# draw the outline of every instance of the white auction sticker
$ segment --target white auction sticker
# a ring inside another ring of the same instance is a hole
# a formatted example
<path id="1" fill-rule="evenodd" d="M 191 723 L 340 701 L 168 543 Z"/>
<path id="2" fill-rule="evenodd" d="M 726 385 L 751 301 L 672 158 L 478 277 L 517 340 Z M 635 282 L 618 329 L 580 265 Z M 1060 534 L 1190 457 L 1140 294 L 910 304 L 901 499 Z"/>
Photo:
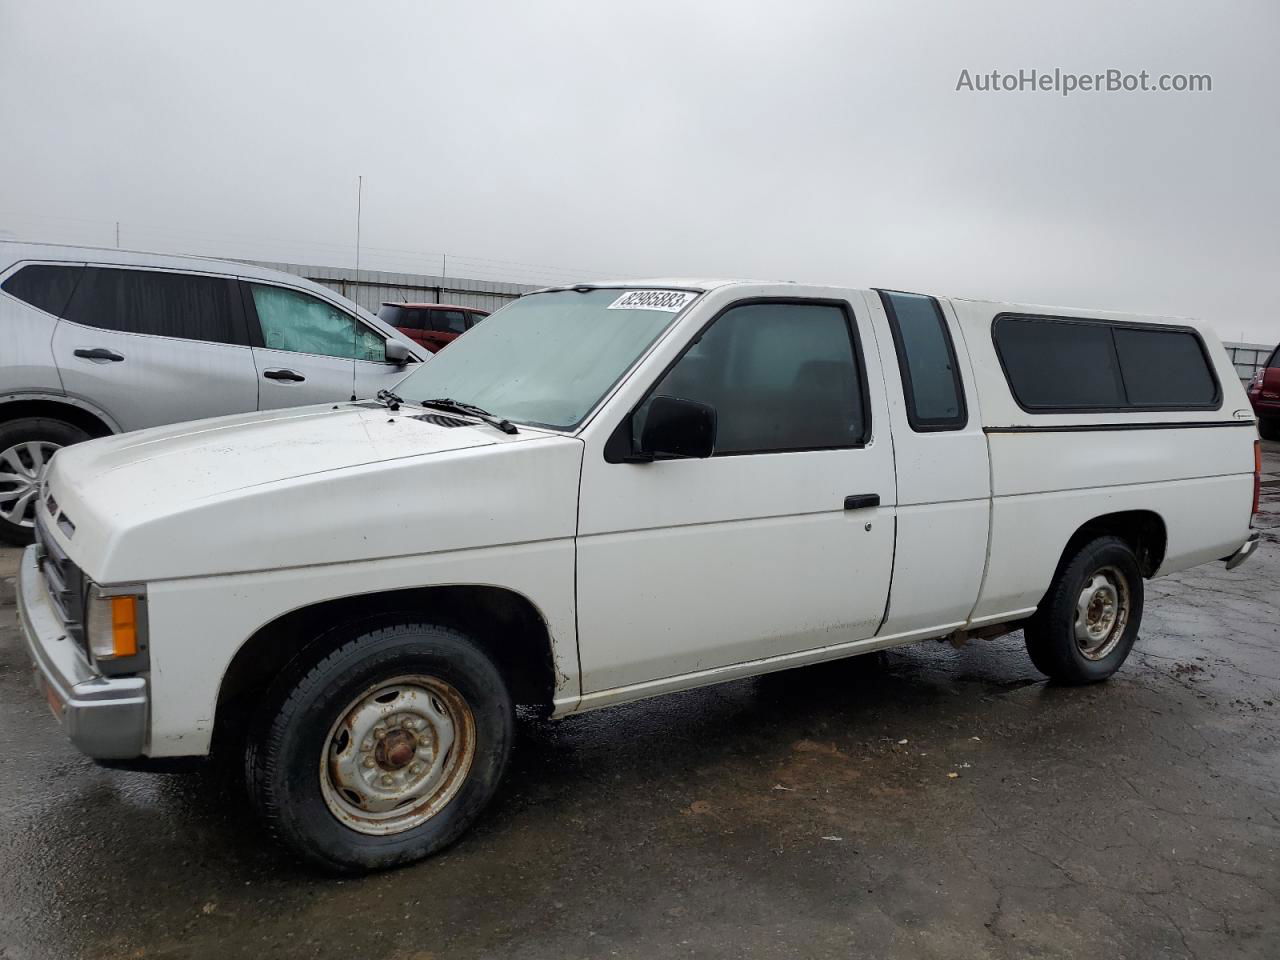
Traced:
<path id="1" fill-rule="evenodd" d="M 631 309 L 654 310 L 669 312 L 678 312 L 698 295 L 690 291 L 650 290 L 635 290 L 622 294 L 607 309 Z"/>

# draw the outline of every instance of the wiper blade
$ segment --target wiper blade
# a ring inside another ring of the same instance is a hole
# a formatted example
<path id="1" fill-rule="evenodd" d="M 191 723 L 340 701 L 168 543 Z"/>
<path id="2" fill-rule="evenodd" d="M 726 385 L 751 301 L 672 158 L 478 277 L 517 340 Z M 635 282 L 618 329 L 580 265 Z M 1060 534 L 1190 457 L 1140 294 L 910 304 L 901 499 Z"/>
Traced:
<path id="1" fill-rule="evenodd" d="M 386 406 L 392 411 L 397 411 L 403 402 L 402 398 L 393 392 L 387 389 L 380 389 L 375 396 L 376 400 Z"/>
<path id="2" fill-rule="evenodd" d="M 518 433 L 517 427 L 508 420 L 496 417 L 482 408 L 475 405 L 447 398 L 437 398 L 420 401 L 420 406 L 469 415 L 475 417 L 507 434 L 513 435 Z"/>

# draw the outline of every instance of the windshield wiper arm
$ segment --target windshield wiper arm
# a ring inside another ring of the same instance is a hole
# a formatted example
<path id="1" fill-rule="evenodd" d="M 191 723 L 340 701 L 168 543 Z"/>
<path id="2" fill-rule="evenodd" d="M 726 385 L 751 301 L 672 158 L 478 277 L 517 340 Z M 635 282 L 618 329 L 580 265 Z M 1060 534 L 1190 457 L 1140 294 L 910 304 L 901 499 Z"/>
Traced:
<path id="1" fill-rule="evenodd" d="M 420 401 L 421 406 L 469 415 L 475 417 L 507 434 L 513 435 L 518 433 L 517 428 L 508 419 L 496 417 L 482 408 L 472 404 L 454 400 L 450 398 L 437 398 Z"/>
<path id="2" fill-rule="evenodd" d="M 390 390 L 386 389 L 380 389 L 375 396 L 376 400 L 386 406 L 392 411 L 397 411 L 403 402 L 402 398 Z"/>

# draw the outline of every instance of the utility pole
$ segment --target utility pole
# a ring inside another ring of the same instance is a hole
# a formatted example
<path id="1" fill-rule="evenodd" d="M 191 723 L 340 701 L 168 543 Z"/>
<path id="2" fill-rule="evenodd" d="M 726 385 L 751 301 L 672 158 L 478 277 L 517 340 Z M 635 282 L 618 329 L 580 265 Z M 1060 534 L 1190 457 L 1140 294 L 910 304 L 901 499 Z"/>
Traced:
<path id="1" fill-rule="evenodd" d="M 442 279 L 447 278 L 447 254 L 442 254 Z"/>
<path id="2" fill-rule="evenodd" d="M 119 221 L 115 221 L 115 245 L 118 250 L 120 247 L 120 225 Z"/>

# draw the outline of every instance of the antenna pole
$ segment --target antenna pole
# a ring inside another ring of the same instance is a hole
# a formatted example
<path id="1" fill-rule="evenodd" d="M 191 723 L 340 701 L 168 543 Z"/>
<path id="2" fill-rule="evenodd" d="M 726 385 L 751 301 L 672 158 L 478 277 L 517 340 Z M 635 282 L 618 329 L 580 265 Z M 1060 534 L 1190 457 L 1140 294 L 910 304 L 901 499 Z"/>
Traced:
<path id="1" fill-rule="evenodd" d="M 356 230 L 355 263 L 355 269 L 358 275 L 360 260 L 361 224 L 362 212 L 363 178 L 361 174 L 358 179 L 357 215 Z"/>
<path id="2" fill-rule="evenodd" d="M 359 281 L 360 250 L 363 182 L 363 178 L 361 174 L 358 179 L 355 263 L 355 281 L 353 285 L 353 295 L 351 299 L 358 305 L 359 295 L 358 285 Z M 353 364 L 353 375 L 351 399 L 353 403 L 357 398 L 356 372 L 357 364 Z M 353 343 L 352 348 L 352 357 L 356 357 L 356 350 L 357 324 L 353 321 L 352 326 Z"/>

